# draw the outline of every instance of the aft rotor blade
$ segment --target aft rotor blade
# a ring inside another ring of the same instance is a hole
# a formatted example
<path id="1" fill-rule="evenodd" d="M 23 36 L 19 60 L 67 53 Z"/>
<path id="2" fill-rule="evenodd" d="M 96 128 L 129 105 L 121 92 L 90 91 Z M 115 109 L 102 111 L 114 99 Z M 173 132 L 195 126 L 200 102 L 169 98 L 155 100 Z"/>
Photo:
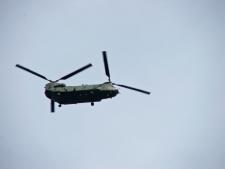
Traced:
<path id="1" fill-rule="evenodd" d="M 77 70 L 72 72 L 72 73 L 69 74 L 64 76 L 59 79 L 54 82 L 56 82 L 60 80 L 65 80 L 76 74 L 81 73 L 79 72 L 83 71 L 88 68 L 92 66 L 91 62 L 90 64 L 88 64 L 85 66 L 84 66 Z"/>
<path id="2" fill-rule="evenodd" d="M 39 77 L 43 79 L 51 82 L 52 81 L 46 78 L 46 77 L 42 75 L 27 68 L 18 64 L 16 64 L 16 68 L 17 67 L 30 73 Z"/>
<path id="3" fill-rule="evenodd" d="M 105 68 L 105 72 L 108 77 L 108 80 L 111 81 L 110 76 L 109 68 L 107 58 L 107 52 L 105 51 L 102 52 L 103 56 L 103 59 Z"/>
<path id="4" fill-rule="evenodd" d="M 150 94 L 150 92 L 143 90 L 132 87 L 120 84 L 113 84 L 115 85 L 129 89 L 140 92 L 146 94 Z"/>

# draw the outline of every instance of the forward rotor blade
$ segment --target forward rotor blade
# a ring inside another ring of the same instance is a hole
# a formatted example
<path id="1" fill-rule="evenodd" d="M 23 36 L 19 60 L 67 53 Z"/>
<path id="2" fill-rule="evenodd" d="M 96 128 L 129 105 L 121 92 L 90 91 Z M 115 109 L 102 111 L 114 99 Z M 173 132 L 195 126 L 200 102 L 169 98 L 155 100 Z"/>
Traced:
<path id="1" fill-rule="evenodd" d="M 86 64 L 88 65 L 84 66 L 77 70 L 67 75 L 66 75 L 55 81 L 56 82 L 60 80 L 65 80 L 76 74 L 81 73 L 79 72 L 83 71 L 88 68 L 92 66 L 92 64 Z"/>
<path id="2" fill-rule="evenodd" d="M 51 106 L 50 104 L 51 112 L 52 113 L 56 112 L 55 111 L 55 103 L 52 99 L 51 102 Z"/>
<path id="3" fill-rule="evenodd" d="M 28 72 L 41 78 L 50 82 L 52 81 L 46 78 L 46 77 L 42 75 L 27 68 L 18 64 L 16 64 L 16 68 L 17 67 Z"/>
<path id="4" fill-rule="evenodd" d="M 150 94 L 150 92 L 143 90 L 132 87 L 120 84 L 118 84 L 112 83 L 115 85 L 129 89 L 140 92 L 146 94 Z"/>
<path id="5" fill-rule="evenodd" d="M 110 76 L 109 68 L 107 58 L 107 52 L 105 51 L 102 52 L 103 56 L 103 59 L 105 68 L 105 72 L 108 77 L 109 83 L 111 81 Z"/>

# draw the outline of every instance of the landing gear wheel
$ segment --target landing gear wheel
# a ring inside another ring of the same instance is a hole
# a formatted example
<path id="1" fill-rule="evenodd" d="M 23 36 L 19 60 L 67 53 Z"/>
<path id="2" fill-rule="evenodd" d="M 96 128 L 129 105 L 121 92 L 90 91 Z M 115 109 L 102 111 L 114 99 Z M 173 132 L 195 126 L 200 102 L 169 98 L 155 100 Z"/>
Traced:
<path id="1" fill-rule="evenodd" d="M 58 107 L 61 107 L 61 104 L 59 104 Z"/>
<path id="2" fill-rule="evenodd" d="M 91 106 L 94 106 L 94 102 L 91 102 Z"/>

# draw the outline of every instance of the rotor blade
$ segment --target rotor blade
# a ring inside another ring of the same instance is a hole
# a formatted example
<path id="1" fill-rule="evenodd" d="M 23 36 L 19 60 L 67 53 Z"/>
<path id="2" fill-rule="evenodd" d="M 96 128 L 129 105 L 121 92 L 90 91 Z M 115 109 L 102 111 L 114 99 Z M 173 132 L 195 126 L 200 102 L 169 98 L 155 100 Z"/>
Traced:
<path id="1" fill-rule="evenodd" d="M 111 81 L 110 76 L 109 68 L 107 59 L 107 55 L 106 51 L 104 51 L 102 52 L 103 56 L 103 59 L 105 68 L 105 72 L 108 77 L 109 81 Z"/>
<path id="2" fill-rule="evenodd" d="M 92 66 L 92 64 L 86 64 L 88 65 L 84 66 L 77 70 L 67 75 L 66 75 L 55 81 L 56 82 L 60 80 L 65 80 L 78 73 L 79 73 L 84 70 Z"/>
<path id="3" fill-rule="evenodd" d="M 51 108 L 51 113 L 54 113 L 55 111 L 55 104 L 53 103 L 55 103 L 52 99 L 51 102 L 51 106 L 50 104 Z"/>
<path id="4" fill-rule="evenodd" d="M 132 87 L 120 84 L 118 84 L 112 83 L 115 85 L 129 89 L 140 92 L 146 94 L 150 94 L 150 92 L 143 90 Z"/>
<path id="5" fill-rule="evenodd" d="M 28 72 L 37 76 L 41 78 L 51 82 L 52 81 L 48 79 L 44 76 L 29 69 L 18 64 L 16 64 L 16 68 L 17 67 Z"/>

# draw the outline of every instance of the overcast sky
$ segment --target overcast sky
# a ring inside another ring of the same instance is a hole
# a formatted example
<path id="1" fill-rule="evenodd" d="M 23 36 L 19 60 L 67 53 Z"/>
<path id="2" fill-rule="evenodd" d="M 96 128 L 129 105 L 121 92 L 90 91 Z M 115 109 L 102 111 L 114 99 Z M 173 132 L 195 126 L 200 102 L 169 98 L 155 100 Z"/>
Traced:
<path id="1" fill-rule="evenodd" d="M 0 0 L 0 73 L 1 77 L 0 118 L 0 169 L 132 169 L 225 169 L 225 163 L 225 72 L 225 2 L 220 0 L 73 0 L 19 0 Z M 44 89 L 45 81 L 28 73 L 15 68 L 15 64 L 20 64 L 32 69 L 54 80 L 91 62 L 93 67 L 69 79 L 65 83 L 69 85 L 92 84 L 104 82 L 108 79 L 105 75 L 101 54 L 101 50 L 107 50 L 111 75 L 111 79 L 115 82 L 129 85 L 152 91 L 150 96 L 125 89 L 120 89 L 120 93 L 117 97 L 97 103 L 93 107 L 89 104 L 84 104 L 56 107 L 56 113 L 50 113 L 50 101 L 44 96 Z"/>

